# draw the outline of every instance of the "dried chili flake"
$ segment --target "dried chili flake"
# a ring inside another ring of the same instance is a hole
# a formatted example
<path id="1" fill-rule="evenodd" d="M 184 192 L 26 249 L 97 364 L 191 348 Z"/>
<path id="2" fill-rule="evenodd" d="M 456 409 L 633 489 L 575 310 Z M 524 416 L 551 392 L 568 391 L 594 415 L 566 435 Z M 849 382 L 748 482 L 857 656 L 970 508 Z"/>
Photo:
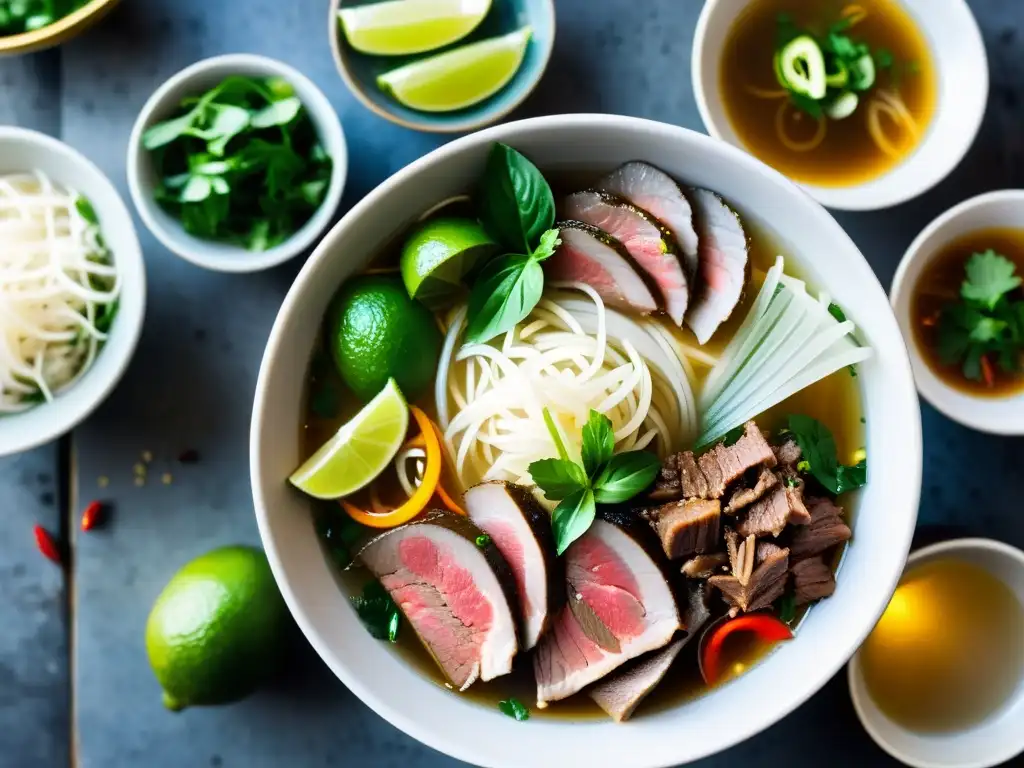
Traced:
<path id="1" fill-rule="evenodd" d="M 51 561 L 59 565 L 63 565 L 63 559 L 60 548 L 50 532 L 40 525 L 36 524 L 33 530 L 37 547 L 41 554 Z"/>
<path id="2" fill-rule="evenodd" d="M 87 505 L 82 514 L 80 525 L 82 531 L 89 531 L 96 527 L 102 523 L 103 509 L 103 505 L 98 501 L 94 501 Z"/>

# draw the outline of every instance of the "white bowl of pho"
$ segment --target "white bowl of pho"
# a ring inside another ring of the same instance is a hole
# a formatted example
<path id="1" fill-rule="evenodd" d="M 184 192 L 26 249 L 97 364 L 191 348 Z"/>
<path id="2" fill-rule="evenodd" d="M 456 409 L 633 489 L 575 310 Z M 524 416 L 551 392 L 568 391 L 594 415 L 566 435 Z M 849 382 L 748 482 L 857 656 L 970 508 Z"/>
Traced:
<path id="1" fill-rule="evenodd" d="M 688 130 L 626 117 L 576 114 L 511 123 L 453 141 L 394 175 L 345 216 L 308 261 L 281 308 L 266 350 L 257 388 L 251 436 L 251 474 L 259 528 L 281 590 L 308 639 L 343 682 L 389 722 L 440 751 L 479 765 L 676 765 L 725 749 L 774 723 L 812 695 L 846 662 L 882 613 L 903 567 L 916 517 L 921 465 L 919 411 L 907 356 L 883 291 L 854 245 L 827 213 L 786 179 L 743 152 Z"/>
<path id="2" fill-rule="evenodd" d="M 88 416 L 116 384 L 132 356 L 141 330 L 145 300 L 145 277 L 140 247 L 129 213 L 113 185 L 94 164 L 63 143 L 39 133 L 19 128 L 0 127 L 0 456 L 26 450 L 63 435 Z"/>
<path id="3" fill-rule="evenodd" d="M 799 183 L 825 206 L 852 211 L 888 208 L 919 195 L 946 177 L 964 157 L 980 127 L 988 97 L 988 70 L 985 48 L 978 26 L 965 0 L 860 0 L 854 3 L 819 0 L 710 0 L 704 5 L 697 27 L 691 68 L 694 90 L 703 121 L 710 134 L 746 150 Z"/>

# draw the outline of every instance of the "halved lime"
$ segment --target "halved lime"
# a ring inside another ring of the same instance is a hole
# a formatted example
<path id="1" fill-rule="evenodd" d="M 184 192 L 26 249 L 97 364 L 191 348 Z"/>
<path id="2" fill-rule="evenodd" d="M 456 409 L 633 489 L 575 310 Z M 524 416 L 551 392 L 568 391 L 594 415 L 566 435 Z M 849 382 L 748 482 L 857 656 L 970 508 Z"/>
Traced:
<path id="1" fill-rule="evenodd" d="M 470 33 L 485 17 L 491 6 L 491 0 L 389 0 L 389 1 L 342 9 L 339 13 L 342 28 L 350 45 L 360 52 L 377 55 L 405 55 L 425 52 L 453 43 Z"/>
<path id="2" fill-rule="evenodd" d="M 405 438 L 408 427 L 409 415 L 408 406 L 394 379 L 390 379 L 385 387 L 289 478 L 291 483 L 310 496 L 323 499 L 337 499 L 357 491 L 375 479 L 391 462 Z"/>
<path id="3" fill-rule="evenodd" d="M 409 295 L 432 308 L 437 308 L 461 292 L 463 277 L 482 259 L 497 252 L 498 246 L 487 234 L 477 221 L 465 218 L 441 217 L 422 222 L 413 232 L 404 244 L 401 256 L 401 270 L 404 283 Z"/>
<path id="4" fill-rule="evenodd" d="M 510 34 L 465 45 L 450 51 L 417 61 L 378 76 L 377 85 L 406 107 L 428 112 L 442 112 L 458 110 L 476 104 L 497 92 L 509 82 L 521 65 L 531 34 L 531 27 L 526 27 Z"/>

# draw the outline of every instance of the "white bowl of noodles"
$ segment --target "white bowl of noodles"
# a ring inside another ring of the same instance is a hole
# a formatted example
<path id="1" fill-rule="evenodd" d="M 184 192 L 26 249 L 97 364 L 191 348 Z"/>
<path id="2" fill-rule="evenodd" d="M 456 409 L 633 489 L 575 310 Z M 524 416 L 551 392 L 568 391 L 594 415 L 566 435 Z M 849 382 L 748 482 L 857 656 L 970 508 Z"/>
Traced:
<path id="1" fill-rule="evenodd" d="M 265 352 L 256 391 L 250 443 L 250 465 L 256 515 L 265 549 L 281 591 L 303 632 L 334 673 L 369 706 L 395 726 L 428 745 L 458 759 L 485 766 L 577 765 L 641 767 L 678 765 L 724 750 L 772 725 L 812 696 L 847 662 L 882 614 L 901 574 L 916 521 L 922 463 L 919 409 L 907 354 L 884 292 L 856 246 L 824 209 L 774 170 L 729 145 L 681 128 L 633 118 L 602 115 L 567 115 L 512 122 L 453 141 L 405 168 L 368 195 L 326 237 L 307 262 L 282 305 Z M 740 677 L 697 698 L 645 713 L 626 724 L 595 720 L 547 719 L 537 710 L 528 722 L 519 722 L 494 708 L 444 688 L 365 631 L 324 554 L 311 516 L 312 502 L 288 485 L 287 478 L 306 457 L 299 437 L 305 417 L 307 373 L 329 302 L 342 282 L 359 272 L 400 233 L 439 201 L 472 191 L 494 141 L 508 144 L 532 160 L 544 174 L 605 174 L 627 161 L 642 160 L 689 184 L 712 188 L 728 200 L 747 223 L 771 232 L 771 242 L 820 294 L 827 292 L 858 328 L 858 341 L 873 348 L 870 358 L 858 364 L 856 381 L 863 417 L 869 481 L 852 501 L 853 540 L 840 567 L 835 594 L 814 607 L 799 626 L 795 640 L 779 647 Z"/>
<path id="2" fill-rule="evenodd" d="M 141 251 L 131 217 L 115 187 L 95 165 L 64 143 L 28 129 L 0 127 L 0 414 L 0 456 L 26 450 L 59 437 L 79 424 L 102 402 L 121 377 L 133 353 L 141 330 L 145 300 L 145 278 Z"/>

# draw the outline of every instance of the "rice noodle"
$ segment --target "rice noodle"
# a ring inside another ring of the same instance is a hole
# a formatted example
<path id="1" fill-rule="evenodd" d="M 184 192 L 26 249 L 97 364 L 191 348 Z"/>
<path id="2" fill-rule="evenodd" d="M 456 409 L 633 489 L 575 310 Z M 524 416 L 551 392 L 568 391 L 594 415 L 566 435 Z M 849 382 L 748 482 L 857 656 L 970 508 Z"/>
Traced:
<path id="1" fill-rule="evenodd" d="M 770 100 L 788 97 L 789 91 L 782 88 L 770 89 L 764 89 L 750 84 L 746 84 L 743 89 L 757 98 Z"/>
<path id="2" fill-rule="evenodd" d="M 861 5 L 857 3 L 851 3 L 844 7 L 840 15 L 841 18 L 847 21 L 847 28 L 850 28 L 865 20 L 868 15 L 868 11 Z"/>
<path id="3" fill-rule="evenodd" d="M 0 176 L 0 414 L 24 411 L 40 401 L 48 401 L 77 381 L 91 366 L 108 333 L 99 326 L 108 324 L 120 292 L 120 278 L 96 225 L 90 222 L 79 208 L 81 198 L 73 191 L 56 186 L 44 173 Z"/>
<path id="4" fill-rule="evenodd" d="M 806 141 L 801 141 L 794 139 L 787 135 L 786 126 L 786 113 L 790 110 L 796 112 L 796 108 L 788 99 L 780 104 L 775 116 L 775 128 L 777 136 L 782 144 L 789 150 L 802 153 L 812 151 L 822 144 L 827 134 L 827 123 L 824 117 L 816 117 L 817 128 L 813 137 Z M 798 112 L 796 113 L 811 120 L 811 116 Z"/>
<path id="5" fill-rule="evenodd" d="M 904 154 L 902 150 L 893 144 L 885 134 L 881 119 L 883 115 L 888 116 L 896 126 L 906 132 L 911 139 L 916 139 L 920 131 L 917 124 L 905 103 L 896 93 L 884 90 L 878 90 L 868 105 L 867 118 L 868 132 L 872 139 L 883 152 L 891 157 L 897 158 Z"/>
<path id="6" fill-rule="evenodd" d="M 692 367 L 681 347 L 658 321 L 633 317 L 608 309 L 593 288 L 581 283 L 549 283 L 539 304 L 517 327 L 486 344 L 460 344 L 467 314 L 464 305 L 450 316 L 443 345 L 435 393 L 437 411 L 446 446 L 453 454 L 456 474 L 466 488 L 483 480 L 499 479 L 533 485 L 528 469 L 531 462 L 557 454 L 544 422 L 543 409 L 548 408 L 571 454 L 578 456 L 582 428 L 593 408 L 611 419 L 617 451 L 648 448 L 663 456 L 684 446 L 695 436 L 698 422 L 692 384 Z"/>

